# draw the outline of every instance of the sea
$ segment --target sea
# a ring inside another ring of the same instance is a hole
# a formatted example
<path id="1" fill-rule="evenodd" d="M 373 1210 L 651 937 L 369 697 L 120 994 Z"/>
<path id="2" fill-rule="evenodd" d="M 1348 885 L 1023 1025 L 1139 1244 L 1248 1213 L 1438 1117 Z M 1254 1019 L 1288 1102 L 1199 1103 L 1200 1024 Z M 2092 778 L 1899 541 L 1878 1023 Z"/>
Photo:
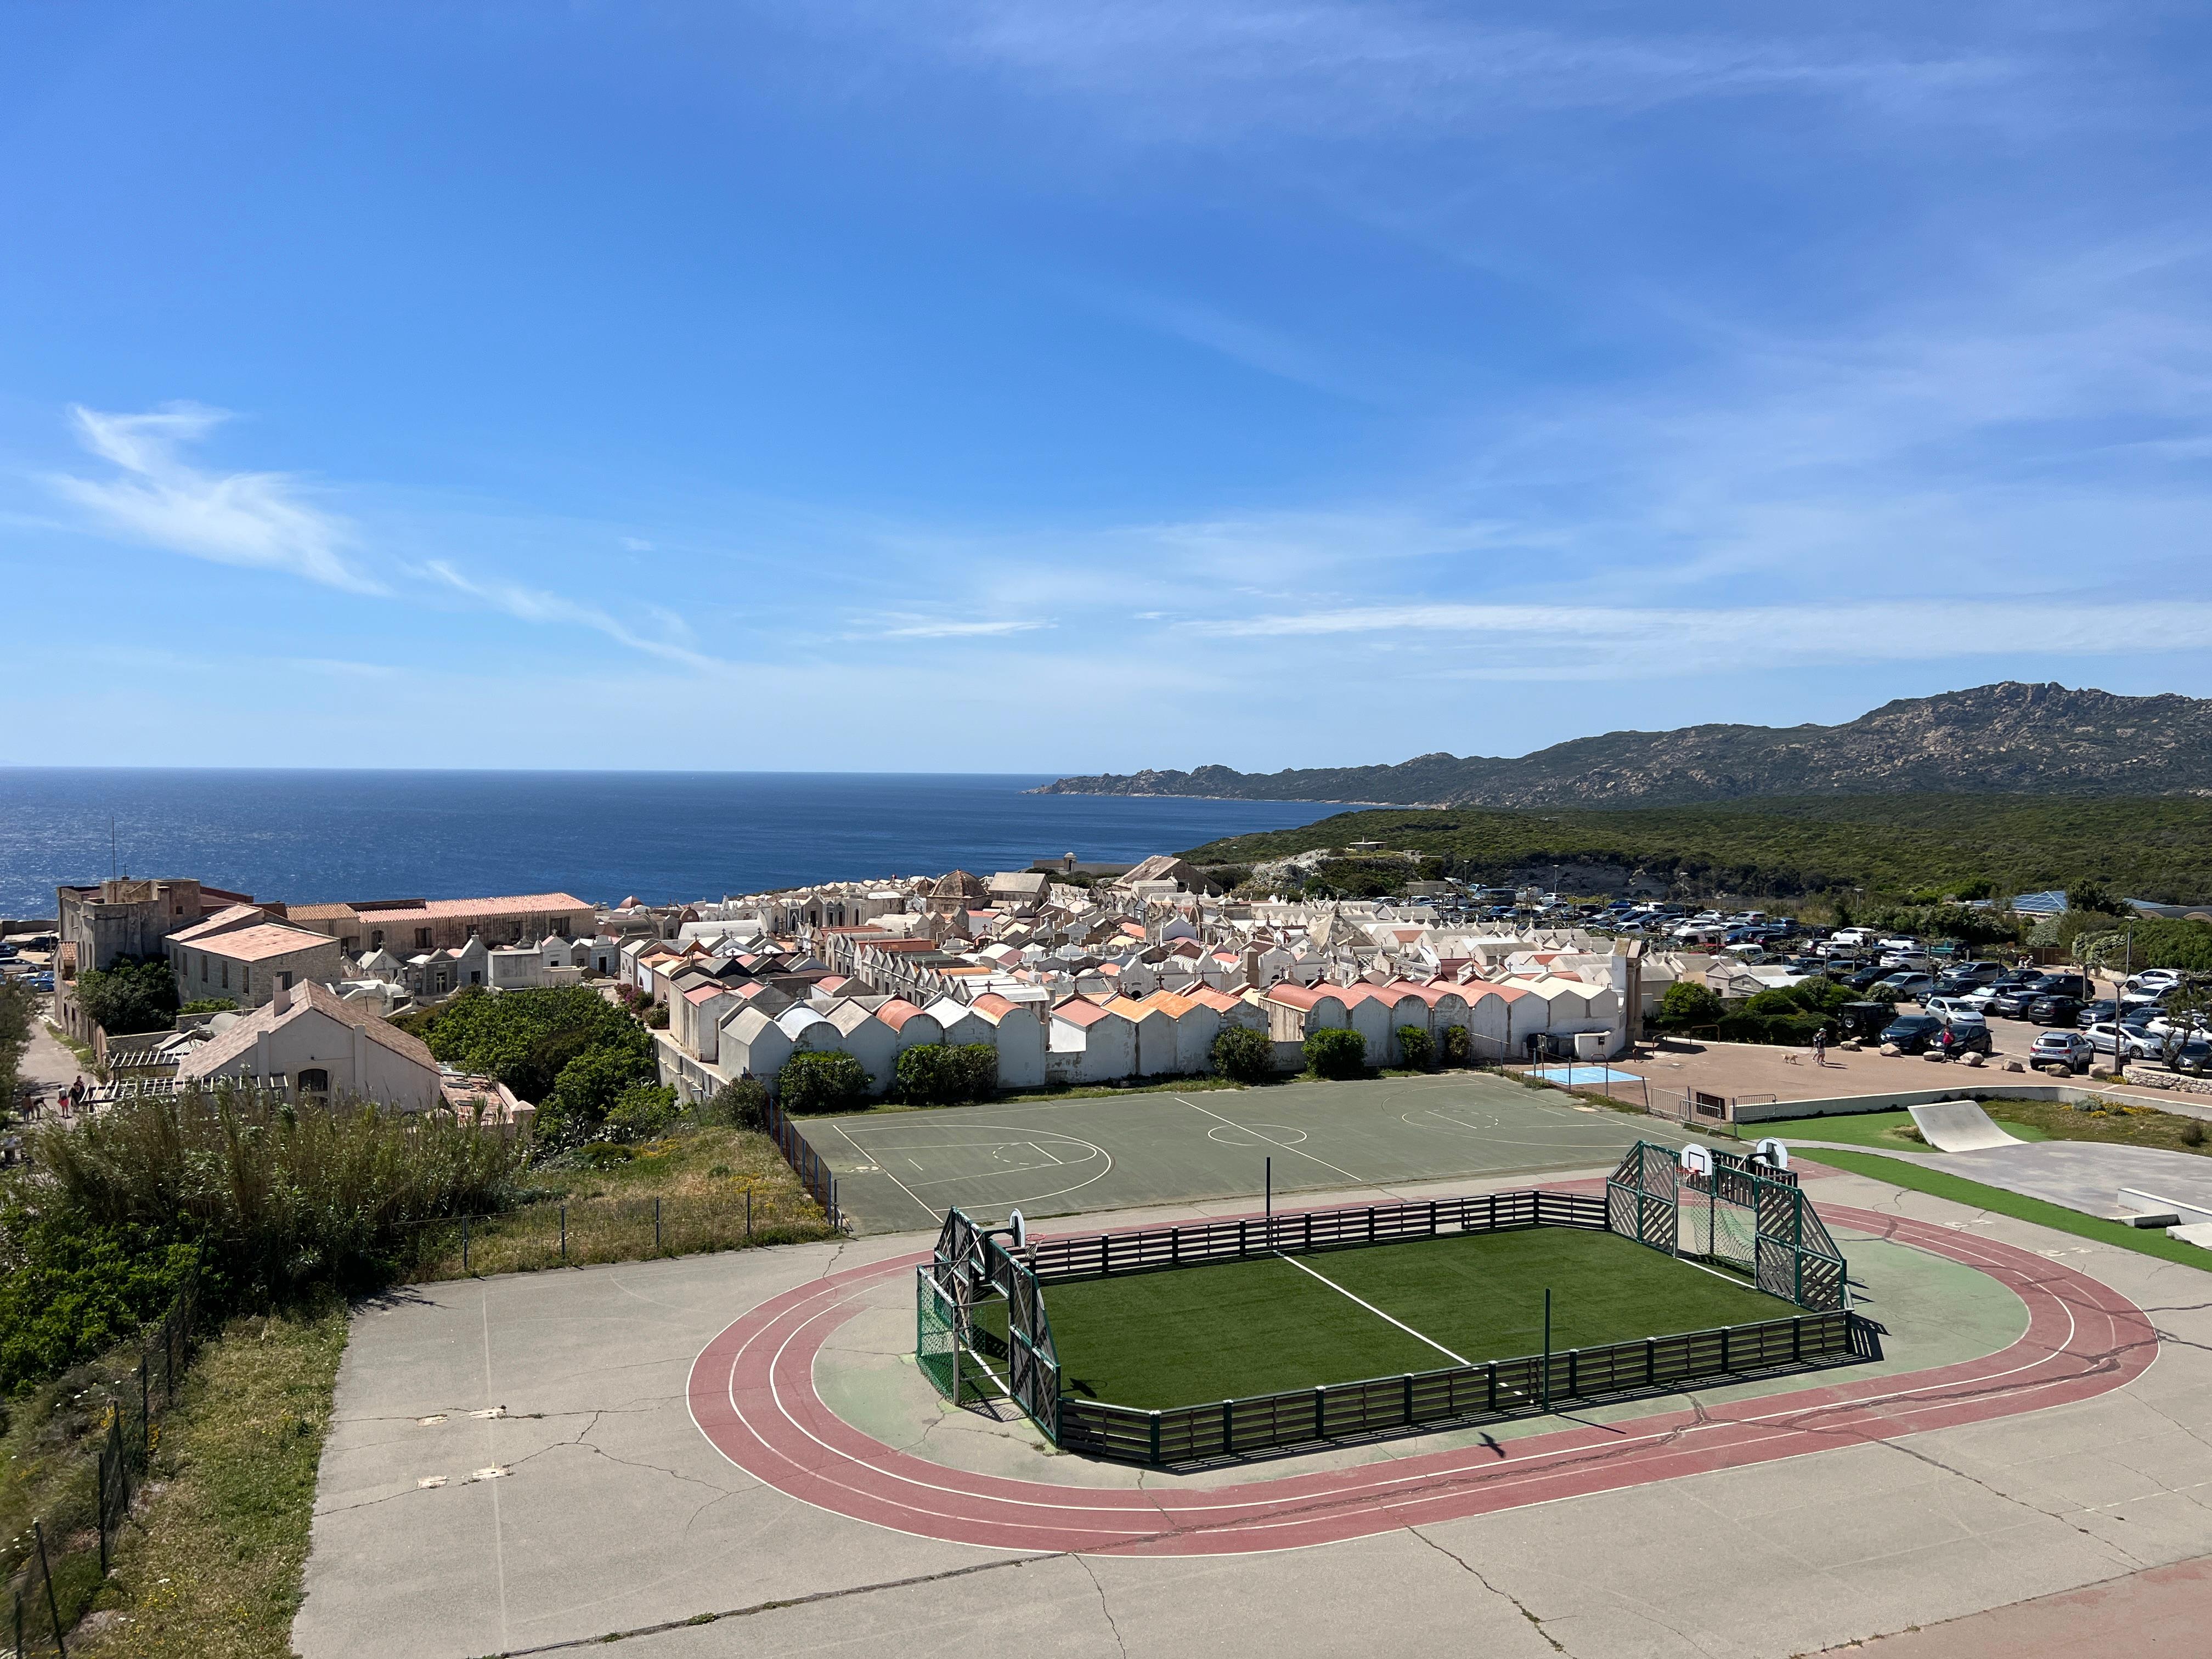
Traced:
<path id="1" fill-rule="evenodd" d="M 288 903 L 398 897 L 440 898 L 559 891 L 604 903 L 634 895 L 649 903 L 711 899 L 824 881 L 970 871 L 984 875 L 1073 852 L 1085 861 L 1131 862 L 1156 853 L 1182 851 L 1222 836 L 1297 826 L 1346 809 L 1332 804 L 1034 794 L 1049 776 L 988 775 L 25 769 L 0 768 L 0 917 L 52 917 L 58 884 L 90 884 L 107 875 L 179 876 Z"/>

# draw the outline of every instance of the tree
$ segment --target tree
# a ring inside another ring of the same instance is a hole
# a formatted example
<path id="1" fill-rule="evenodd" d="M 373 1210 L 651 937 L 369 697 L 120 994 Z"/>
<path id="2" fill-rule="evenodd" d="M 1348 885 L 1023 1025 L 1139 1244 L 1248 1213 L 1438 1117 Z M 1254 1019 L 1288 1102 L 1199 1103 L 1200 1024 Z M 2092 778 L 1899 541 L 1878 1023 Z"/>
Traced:
<path id="1" fill-rule="evenodd" d="M 1244 1025 L 1231 1024 L 1220 1028 L 1210 1051 L 1212 1069 L 1216 1074 L 1236 1082 L 1249 1085 L 1265 1081 L 1273 1075 L 1275 1068 L 1273 1043 L 1265 1031 Z"/>
<path id="2" fill-rule="evenodd" d="M 2094 879 L 2083 879 L 2066 889 L 2066 904 L 2069 910 L 2096 913 L 2111 915 L 2127 915 L 2127 908 L 2105 884 Z"/>
<path id="3" fill-rule="evenodd" d="M 1342 1079 L 1358 1076 L 1365 1069 L 1365 1040 L 1363 1034 L 1349 1029 L 1332 1028 L 1312 1032 L 1302 1046 L 1308 1068 L 1322 1078 Z"/>
<path id="4" fill-rule="evenodd" d="M 115 1036 L 163 1030 L 172 1025 L 179 1004 L 174 980 L 167 962 L 160 958 L 118 957 L 107 969 L 82 971 L 76 980 L 78 1002 L 89 1021 Z"/>
<path id="5" fill-rule="evenodd" d="M 777 1075 L 777 1091 L 783 1109 L 791 1113 L 828 1112 L 851 1109 L 866 1099 L 871 1084 L 867 1072 L 856 1057 L 841 1051 L 822 1052 L 803 1051 L 792 1055 Z"/>
<path id="6" fill-rule="evenodd" d="M 1448 1066 L 1460 1067 L 1472 1065 L 1474 1059 L 1474 1044 L 1472 1033 L 1467 1027 L 1455 1024 L 1448 1024 L 1443 1029 L 1442 1035 L 1443 1063 Z"/>
<path id="7" fill-rule="evenodd" d="M 1436 1046 L 1431 1034 L 1426 1028 L 1407 1024 L 1396 1029 L 1395 1034 L 1405 1068 L 1425 1071 L 1431 1068 Z"/>
<path id="8" fill-rule="evenodd" d="M 1682 1030 L 1717 1024 L 1724 1012 L 1722 999 L 1705 986 L 1688 978 L 1674 980 L 1662 996 L 1654 1024 L 1664 1030 Z"/>
<path id="9" fill-rule="evenodd" d="M 629 1052 L 643 1061 L 643 1080 L 651 1080 L 653 1043 L 635 1018 L 586 987 L 523 989 L 494 994 L 469 986 L 436 1009 L 398 1022 L 422 1037 L 437 1058 L 465 1072 L 493 1077 L 528 1101 L 544 1103 L 567 1066 L 583 1054 L 606 1048 Z"/>

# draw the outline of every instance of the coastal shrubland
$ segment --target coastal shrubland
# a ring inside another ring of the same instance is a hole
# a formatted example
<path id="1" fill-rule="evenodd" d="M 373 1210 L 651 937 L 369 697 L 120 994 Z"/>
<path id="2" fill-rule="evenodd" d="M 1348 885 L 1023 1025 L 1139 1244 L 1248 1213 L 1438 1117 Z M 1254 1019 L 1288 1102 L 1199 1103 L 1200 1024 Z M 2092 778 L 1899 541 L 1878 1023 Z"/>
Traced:
<path id="1" fill-rule="evenodd" d="M 1491 883 L 1531 878 L 1603 890 L 1639 871 L 1682 892 L 1790 900 L 1837 895 L 1863 908 L 1923 895 L 1936 900 L 2075 887 L 2093 878 L 2122 897 L 2188 902 L 2212 896 L 2212 798 L 2099 799 L 1997 795 L 1904 794 L 1755 799 L 1664 808 L 1421 809 L 1400 807 L 1346 812 L 1299 827 L 1218 840 L 1182 854 L 1194 865 L 1255 864 L 1373 840 L 1392 853 L 1432 860 L 1443 877 Z M 1405 879 L 1421 873 L 1407 860 Z"/>
<path id="2" fill-rule="evenodd" d="M 37 1000 L 27 988 L 12 981 L 0 982 L 0 1124 L 6 1123 L 12 1108 L 19 1077 L 21 1057 L 27 1046 L 37 1014 Z"/>

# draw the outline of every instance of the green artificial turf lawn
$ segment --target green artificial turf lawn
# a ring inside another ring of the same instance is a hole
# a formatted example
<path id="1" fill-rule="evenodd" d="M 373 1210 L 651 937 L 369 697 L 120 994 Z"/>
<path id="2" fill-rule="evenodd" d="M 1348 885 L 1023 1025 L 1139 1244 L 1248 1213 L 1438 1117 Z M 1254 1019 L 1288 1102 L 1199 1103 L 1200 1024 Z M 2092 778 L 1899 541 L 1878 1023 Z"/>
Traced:
<path id="1" fill-rule="evenodd" d="M 1815 1150 L 1806 1156 L 1832 1167 L 2042 1226 L 2204 1270 L 2212 1270 L 2212 1253 L 2154 1230 L 2139 1229 L 1968 1180 L 1923 1165 L 1866 1153 Z"/>
<path id="2" fill-rule="evenodd" d="M 1553 1291 L 1552 1347 L 1556 1351 L 1791 1316 L 1793 1305 L 1608 1233 L 1549 1227 L 1330 1251 L 1291 1259 L 1271 1257 L 1045 1286 L 1045 1300 L 1067 1393 L 1151 1410 L 1448 1367 L 1453 1359 L 1313 1278 L 1308 1267 L 1472 1363 L 1541 1352 L 1544 1290 Z"/>
<path id="3" fill-rule="evenodd" d="M 1924 1152 L 1929 1150 L 1924 1142 L 1908 1138 L 1905 1133 L 1916 1127 L 1909 1110 L 1895 1110 L 1762 1121 L 1741 1126 L 1747 1138 L 1776 1138 L 1786 1140 L 1820 1140 L 1898 1150 Z M 1990 1114 L 1999 1127 L 2022 1141 L 2040 1141 L 2051 1138 L 2045 1130 L 1994 1114 Z"/>

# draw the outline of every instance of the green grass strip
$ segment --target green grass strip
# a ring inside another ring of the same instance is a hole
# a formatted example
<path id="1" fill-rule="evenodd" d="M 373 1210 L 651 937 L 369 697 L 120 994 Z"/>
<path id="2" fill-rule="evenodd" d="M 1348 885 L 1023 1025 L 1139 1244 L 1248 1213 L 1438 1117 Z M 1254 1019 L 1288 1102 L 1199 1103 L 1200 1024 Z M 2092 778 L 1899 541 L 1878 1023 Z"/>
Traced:
<path id="1" fill-rule="evenodd" d="M 1803 1156 L 1835 1168 L 2084 1238 L 2202 1269 L 2212 1269 L 2212 1251 L 2168 1237 L 2160 1231 L 2140 1229 L 1888 1157 L 1821 1148 L 1808 1150 Z"/>

